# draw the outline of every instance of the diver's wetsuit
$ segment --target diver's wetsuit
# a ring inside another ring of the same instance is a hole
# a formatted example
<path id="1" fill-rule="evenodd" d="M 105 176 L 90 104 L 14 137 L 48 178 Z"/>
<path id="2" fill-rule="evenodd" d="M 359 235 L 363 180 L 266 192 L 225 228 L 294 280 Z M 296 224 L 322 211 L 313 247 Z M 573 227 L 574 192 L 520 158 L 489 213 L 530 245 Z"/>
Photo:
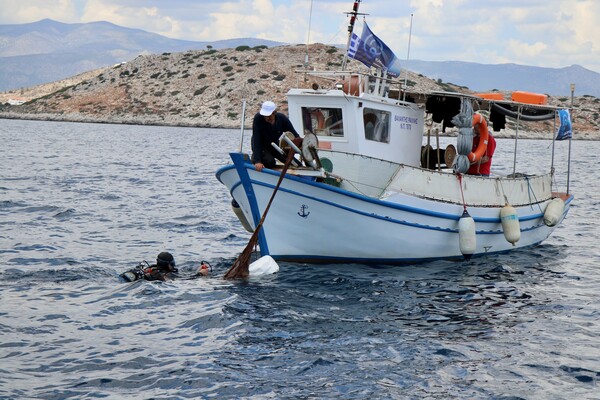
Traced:
<path id="1" fill-rule="evenodd" d="M 142 279 L 150 281 L 157 281 L 155 280 L 165 281 L 167 277 L 171 277 L 178 272 L 177 269 L 170 270 L 168 269 L 162 268 L 157 265 L 150 265 L 144 268 L 143 264 L 141 264 L 136 267 L 122 274 L 121 273 L 121 277 L 127 281 L 131 282 Z"/>

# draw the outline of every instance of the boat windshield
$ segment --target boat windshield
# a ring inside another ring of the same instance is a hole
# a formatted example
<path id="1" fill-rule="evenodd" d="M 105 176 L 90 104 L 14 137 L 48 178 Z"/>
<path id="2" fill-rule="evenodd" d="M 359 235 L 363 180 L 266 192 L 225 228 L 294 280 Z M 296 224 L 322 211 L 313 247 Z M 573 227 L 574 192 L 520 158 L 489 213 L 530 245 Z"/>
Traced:
<path id="1" fill-rule="evenodd" d="M 342 112 L 342 108 L 312 107 L 302 107 L 303 130 L 312 132 L 318 136 L 326 136 L 343 137 L 344 133 Z"/>
<path id="2" fill-rule="evenodd" d="M 387 111 L 373 109 L 365 107 L 363 110 L 363 116 L 365 139 L 385 143 L 389 143 L 390 117 L 391 113 Z"/>

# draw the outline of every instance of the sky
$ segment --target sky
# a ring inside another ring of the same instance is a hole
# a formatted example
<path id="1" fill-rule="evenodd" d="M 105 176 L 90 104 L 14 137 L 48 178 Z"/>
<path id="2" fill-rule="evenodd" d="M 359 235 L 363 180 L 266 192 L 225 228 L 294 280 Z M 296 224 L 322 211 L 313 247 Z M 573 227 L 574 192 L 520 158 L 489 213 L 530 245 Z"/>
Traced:
<path id="1" fill-rule="evenodd" d="M 372 31 L 390 47 L 401 60 L 406 58 L 430 61 L 467 61 L 488 64 L 513 63 L 534 66 L 560 68 L 576 64 L 600 73 L 600 0 L 362 0 L 359 11 L 367 14 L 365 18 Z M 344 12 L 352 10 L 353 0 L 0 0 L 0 24 L 22 24 L 48 18 L 67 23 L 83 23 L 103 20 L 126 27 L 141 29 L 176 39 L 203 41 L 251 37 L 296 44 L 319 43 L 334 45 L 346 43 L 348 20 Z M 354 31 L 360 35 L 363 24 L 363 17 L 359 17 Z"/>

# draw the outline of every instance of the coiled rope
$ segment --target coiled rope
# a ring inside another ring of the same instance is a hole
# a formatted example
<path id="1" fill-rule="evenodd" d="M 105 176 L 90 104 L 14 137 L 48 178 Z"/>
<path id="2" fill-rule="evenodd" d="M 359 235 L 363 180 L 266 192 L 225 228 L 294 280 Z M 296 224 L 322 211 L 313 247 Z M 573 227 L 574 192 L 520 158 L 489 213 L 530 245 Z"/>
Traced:
<path id="1" fill-rule="evenodd" d="M 456 115 L 452 118 L 452 122 L 459 130 L 457 141 L 457 155 L 453 164 L 453 171 L 458 174 L 458 173 L 462 174 L 467 172 L 470 166 L 470 162 L 467 155 L 472 151 L 473 141 L 473 131 L 472 126 L 473 108 L 469 100 L 463 99 L 462 100 L 460 113 Z"/>

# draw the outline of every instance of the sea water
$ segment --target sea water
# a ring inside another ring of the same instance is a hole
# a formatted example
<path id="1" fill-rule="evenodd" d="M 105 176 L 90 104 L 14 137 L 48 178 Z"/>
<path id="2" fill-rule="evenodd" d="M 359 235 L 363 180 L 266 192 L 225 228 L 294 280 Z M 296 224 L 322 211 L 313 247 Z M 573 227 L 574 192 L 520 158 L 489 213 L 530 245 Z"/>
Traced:
<path id="1" fill-rule="evenodd" d="M 600 142 L 572 141 L 570 191 L 576 195 L 568 217 L 549 239 L 538 247 L 461 262 L 434 262 L 408 266 L 320 265 L 281 263 L 279 274 L 248 281 L 226 282 L 221 277 L 250 239 L 230 210 L 230 194 L 214 177 L 215 170 L 228 163 L 228 152 L 248 143 L 248 131 L 242 140 L 239 130 L 179 128 L 0 120 L 0 399 L 160 398 L 345 399 L 600 399 L 600 275 L 598 243 L 600 234 L 597 155 L 600 151 Z M 515 141 L 499 138 L 492 170 L 502 174 L 548 169 L 551 161 L 544 157 L 552 141 L 520 140 L 518 163 L 512 157 Z M 143 260 L 152 262 L 160 251 L 173 252 L 183 278 L 167 282 L 123 282 L 118 275 Z M 212 276 L 190 279 L 202 259 L 215 267 Z M 565 169 L 569 142 L 558 142 L 556 168 Z M 566 181 L 557 182 L 564 191 Z"/>

